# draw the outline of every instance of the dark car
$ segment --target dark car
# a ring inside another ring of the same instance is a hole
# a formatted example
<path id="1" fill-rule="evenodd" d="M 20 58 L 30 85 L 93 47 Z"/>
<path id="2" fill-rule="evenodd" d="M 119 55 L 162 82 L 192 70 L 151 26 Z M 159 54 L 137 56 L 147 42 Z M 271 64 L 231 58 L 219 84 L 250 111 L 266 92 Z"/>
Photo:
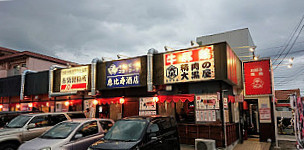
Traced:
<path id="1" fill-rule="evenodd" d="M 32 113 L 36 112 L 40 112 L 38 111 L 18 111 L 12 112 L 8 111 L 10 112 L 0 112 L 0 128 L 5 126 L 6 124 L 7 123 L 13 119 L 14 118 L 22 114 Z"/>
<path id="2" fill-rule="evenodd" d="M 108 132 L 103 139 L 91 145 L 88 150 L 146 150 L 180 150 L 179 138 L 177 130 L 177 123 L 173 117 L 165 116 L 150 116 L 146 117 L 140 116 L 134 117 L 128 117 L 117 121 L 114 125 Z"/>

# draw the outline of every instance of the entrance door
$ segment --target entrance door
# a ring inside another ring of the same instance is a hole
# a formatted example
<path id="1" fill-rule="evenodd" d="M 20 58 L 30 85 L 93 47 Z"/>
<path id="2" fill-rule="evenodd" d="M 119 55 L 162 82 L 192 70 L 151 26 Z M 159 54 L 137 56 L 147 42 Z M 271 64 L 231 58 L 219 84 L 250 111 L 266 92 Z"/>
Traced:
<path id="1" fill-rule="evenodd" d="M 139 102 L 138 98 L 127 98 L 124 104 L 123 105 L 123 117 L 134 116 L 138 116 L 139 114 Z"/>
<path id="2" fill-rule="evenodd" d="M 247 132 L 248 139 L 249 138 L 259 138 L 259 117 L 258 100 L 256 99 L 245 100 L 247 103 L 246 110 L 244 107 L 244 124 L 245 132 Z"/>

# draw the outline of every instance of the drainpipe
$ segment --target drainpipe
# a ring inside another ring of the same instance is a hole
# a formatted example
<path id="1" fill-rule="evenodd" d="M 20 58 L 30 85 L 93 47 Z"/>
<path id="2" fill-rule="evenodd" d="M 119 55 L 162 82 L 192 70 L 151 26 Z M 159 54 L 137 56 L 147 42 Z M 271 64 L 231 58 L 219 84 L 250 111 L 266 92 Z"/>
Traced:
<path id="1" fill-rule="evenodd" d="M 157 54 L 159 52 L 153 48 L 152 48 L 148 50 L 147 57 L 147 91 L 149 92 L 153 92 L 153 54 Z"/>
<path id="2" fill-rule="evenodd" d="M 49 70 L 49 98 L 50 98 L 55 95 L 52 91 L 53 89 L 53 74 L 54 70 L 59 69 L 57 68 L 62 68 L 60 69 L 65 68 L 67 67 L 65 67 L 56 65 L 52 65 Z"/>
<path id="3" fill-rule="evenodd" d="M 22 72 L 21 79 L 21 83 L 20 96 L 20 100 L 23 100 L 24 98 L 24 92 L 25 82 L 26 74 L 29 73 L 37 73 L 37 71 L 27 70 L 26 70 Z"/>
<path id="4" fill-rule="evenodd" d="M 96 82 L 97 76 L 96 78 L 97 70 L 97 63 L 102 61 L 98 58 L 94 58 L 91 63 L 91 94 L 92 96 L 96 95 Z"/>

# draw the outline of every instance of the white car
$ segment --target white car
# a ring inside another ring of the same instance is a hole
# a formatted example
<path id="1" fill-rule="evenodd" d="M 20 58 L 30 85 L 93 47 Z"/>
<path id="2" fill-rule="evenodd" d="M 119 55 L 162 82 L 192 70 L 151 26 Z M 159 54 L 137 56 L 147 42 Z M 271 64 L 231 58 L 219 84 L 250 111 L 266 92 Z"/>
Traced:
<path id="1" fill-rule="evenodd" d="M 112 128 L 114 121 L 110 119 L 96 119 L 75 119 L 67 121 L 62 122 L 58 124 L 40 136 L 23 144 L 19 148 L 19 150 L 86 150 L 92 144 L 104 137 L 104 133 L 106 133 L 111 126 Z"/>

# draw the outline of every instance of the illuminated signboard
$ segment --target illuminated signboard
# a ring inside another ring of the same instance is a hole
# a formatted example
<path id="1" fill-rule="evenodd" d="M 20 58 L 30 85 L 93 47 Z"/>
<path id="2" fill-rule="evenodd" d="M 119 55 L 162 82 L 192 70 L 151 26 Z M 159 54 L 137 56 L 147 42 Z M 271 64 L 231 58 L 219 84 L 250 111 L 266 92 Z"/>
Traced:
<path id="1" fill-rule="evenodd" d="M 139 58 L 134 58 L 136 59 L 131 59 L 118 61 L 108 62 L 106 64 L 106 87 L 110 88 L 121 87 L 136 86 L 140 85 L 140 79 L 141 63 L 141 59 Z"/>
<path id="2" fill-rule="evenodd" d="M 245 89 L 245 94 L 248 95 L 267 95 L 272 94 L 271 80 L 270 67 L 270 60 L 259 60 L 261 61 L 244 62 L 244 69 Z"/>
<path id="3" fill-rule="evenodd" d="M 214 57 L 213 46 L 206 46 L 208 47 L 203 47 L 192 49 L 187 50 L 168 53 L 164 54 L 164 84 L 183 82 L 196 81 L 214 79 L 215 77 L 214 61 Z"/>
<path id="4" fill-rule="evenodd" d="M 67 69 L 62 69 L 61 72 L 61 79 L 60 92 L 66 92 L 73 91 L 86 90 L 88 85 L 88 81 L 89 67 L 87 66 L 83 66 L 79 67 L 75 67 Z"/>

